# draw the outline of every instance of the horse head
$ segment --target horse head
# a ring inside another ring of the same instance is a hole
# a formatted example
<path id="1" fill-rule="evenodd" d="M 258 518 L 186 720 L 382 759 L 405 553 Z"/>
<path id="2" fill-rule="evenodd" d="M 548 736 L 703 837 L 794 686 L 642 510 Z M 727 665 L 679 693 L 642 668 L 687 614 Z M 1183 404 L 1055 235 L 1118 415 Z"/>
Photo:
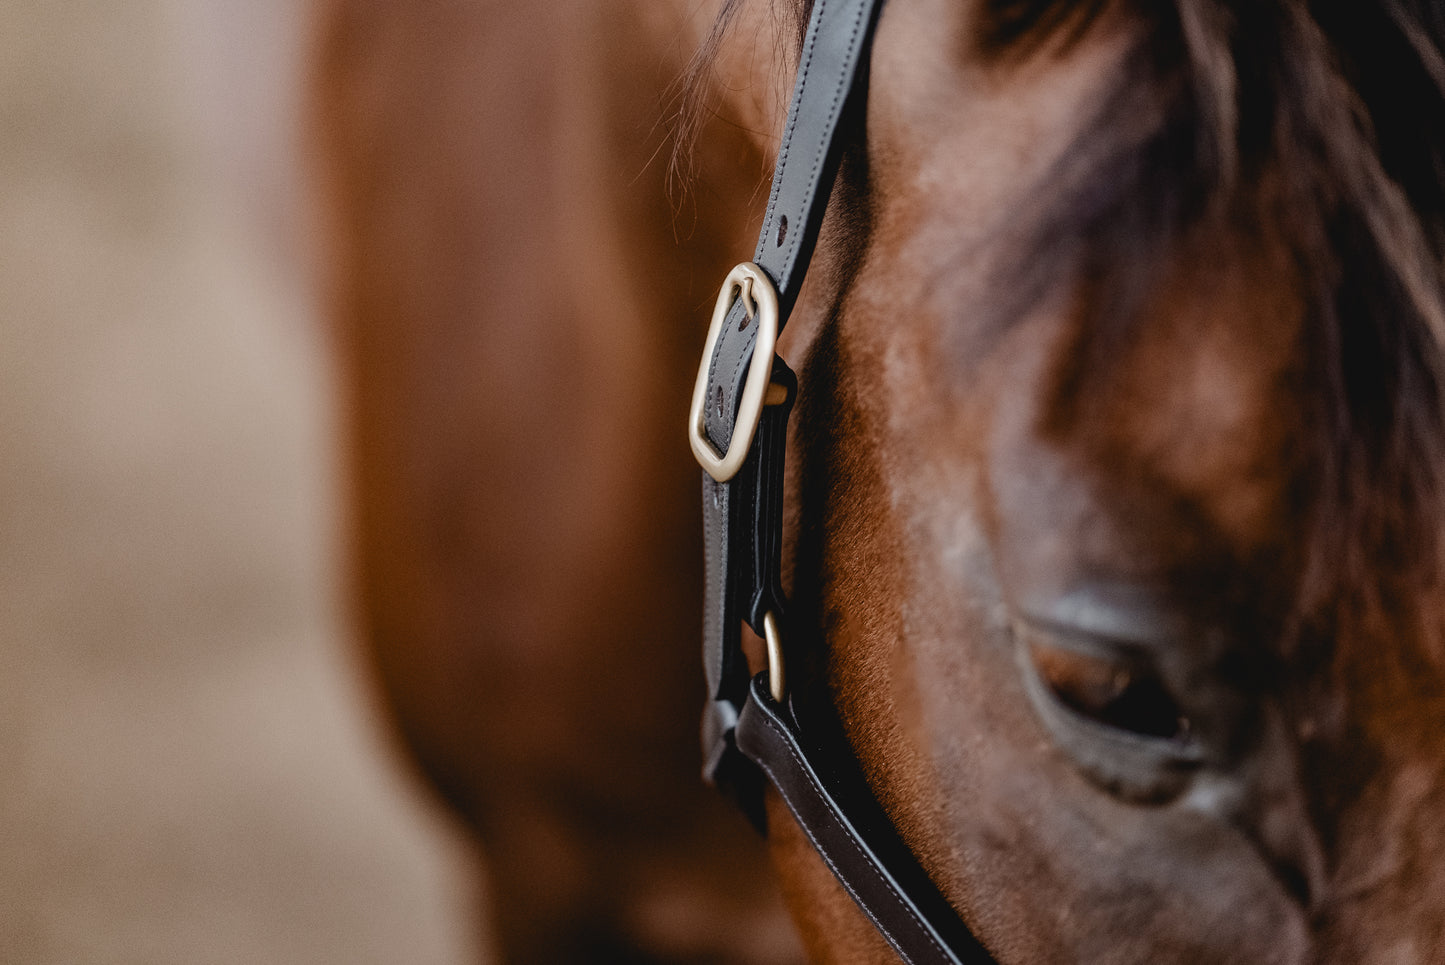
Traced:
<path id="1" fill-rule="evenodd" d="M 1445 954 L 1445 600 L 1441 587 L 1442 383 L 1445 116 L 1442 14 L 1432 5 L 1179 0 L 1159 4 L 1009 0 L 892 0 L 880 13 L 862 108 L 845 121 L 847 142 L 807 287 L 779 351 L 799 370 L 800 393 L 788 440 L 789 689 L 854 757 L 899 836 L 999 961 L 1422 962 Z M 893 960 L 775 799 L 771 800 L 772 848 L 807 946 L 819 961 Z M 751 36 L 776 27 L 779 9 L 735 8 L 717 69 L 733 113 L 760 133 L 780 130 L 783 99 L 768 82 L 737 83 Z"/>

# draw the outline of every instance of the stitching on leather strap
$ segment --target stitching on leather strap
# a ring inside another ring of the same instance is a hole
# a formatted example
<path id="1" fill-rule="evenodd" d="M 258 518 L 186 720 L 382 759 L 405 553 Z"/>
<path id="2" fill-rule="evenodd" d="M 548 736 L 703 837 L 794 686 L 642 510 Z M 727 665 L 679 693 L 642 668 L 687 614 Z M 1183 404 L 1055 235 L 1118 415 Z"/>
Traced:
<path id="1" fill-rule="evenodd" d="M 841 106 L 853 84 L 853 77 L 857 66 L 853 70 L 840 75 L 836 82 L 832 101 L 829 107 L 825 128 L 831 128 L 836 125 Z M 831 137 L 818 142 L 805 196 L 810 198 L 817 190 L 818 177 L 828 154 Z M 856 61 L 859 35 L 868 4 L 859 4 L 848 46 L 848 60 Z M 797 243 L 803 233 L 801 224 L 789 241 L 789 245 L 784 264 L 791 265 Z M 790 266 L 789 277 L 793 273 Z"/>
<path id="2" fill-rule="evenodd" d="M 784 134 L 771 191 L 764 224 L 760 234 L 760 251 L 771 235 L 777 211 L 776 207 L 789 160 L 793 133 L 796 128 L 799 111 L 790 110 L 787 129 Z M 798 91 L 803 90 L 810 72 L 818 35 L 821 31 L 808 33 L 808 42 L 803 53 L 796 84 Z M 827 0 L 816 0 L 818 7 L 815 16 L 820 24 L 822 19 Z M 790 245 L 788 259 L 791 259 L 792 249 Z M 802 106 L 800 98 L 797 106 Z"/>
<path id="3" fill-rule="evenodd" d="M 874 927 L 886 937 L 891 945 L 898 949 L 901 943 L 892 933 L 885 922 L 881 921 L 869 911 L 869 905 L 857 892 L 847 878 L 840 870 L 827 850 L 820 843 L 806 822 L 798 819 L 797 824 L 808 838 L 814 850 L 823 860 L 839 883 L 843 886 L 858 908 L 863 911 Z M 796 817 L 798 810 L 784 782 L 779 781 L 774 768 L 766 762 L 760 762 L 759 766 L 767 773 L 771 783 Z"/>
<path id="4" fill-rule="evenodd" d="M 763 718 L 770 730 L 780 737 L 785 748 L 800 772 L 814 789 L 818 800 L 822 803 L 845 840 L 900 908 L 915 923 L 925 939 L 946 960 L 950 958 L 923 920 L 912 906 L 901 894 L 890 879 L 880 871 L 872 858 L 846 829 L 846 825 L 833 801 L 815 778 L 811 770 L 805 763 L 787 730 L 771 713 L 764 713 Z M 819 845 L 812 831 L 803 820 L 799 820 L 798 824 L 856 902 L 867 913 L 867 906 L 838 871 L 831 858 Z M 784 785 L 777 780 L 773 767 L 766 761 L 759 762 L 794 814 L 799 815 Z M 880 931 L 889 934 L 886 924 L 867 914 Z"/>

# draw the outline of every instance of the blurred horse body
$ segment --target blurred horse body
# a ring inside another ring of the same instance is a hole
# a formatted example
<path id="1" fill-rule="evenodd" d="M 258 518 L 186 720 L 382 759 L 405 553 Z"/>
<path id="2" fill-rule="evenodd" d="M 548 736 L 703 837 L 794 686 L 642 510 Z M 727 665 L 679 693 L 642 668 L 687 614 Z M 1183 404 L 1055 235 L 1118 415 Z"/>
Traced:
<path id="1" fill-rule="evenodd" d="M 790 438 L 793 628 L 809 658 L 789 674 L 795 698 L 827 710 L 906 842 L 1002 962 L 1430 962 L 1445 956 L 1445 707 L 1441 557 L 1445 65 L 1439 4 L 1223 0 L 890 0 L 878 26 L 865 116 L 856 118 L 811 275 L 783 348 L 803 386 Z M 683 416 L 714 286 L 750 248 L 807 4 L 642 2 L 344 2 L 328 13 L 318 116 L 328 149 L 336 308 L 349 389 L 360 583 L 371 652 L 396 721 L 425 771 L 483 836 L 492 870 L 499 940 L 510 961 L 794 961 L 800 955 L 750 832 L 697 779 L 699 556 L 696 471 L 683 440 Z M 809 955 L 822 962 L 893 960 L 773 801 L 772 850 Z M 682 213 L 671 206 L 661 125 L 672 84 L 699 48 L 680 153 L 693 167 Z"/>
<path id="2" fill-rule="evenodd" d="M 691 45 L 682 3 L 341 3 L 329 17 L 321 123 L 330 148 L 337 265 L 336 303 L 354 435 L 355 526 L 367 639 L 396 721 L 429 777 L 481 833 L 495 883 L 498 941 L 519 962 L 599 961 L 647 949 L 661 960 L 701 960 L 721 948 L 761 961 L 786 961 L 795 945 L 771 884 L 764 851 L 743 822 L 698 779 L 700 542 L 696 512 L 697 476 L 680 429 L 702 335 L 691 322 L 746 239 L 747 201 L 764 171 L 757 149 L 736 135 L 715 151 L 728 197 L 700 197 L 694 214 L 675 220 L 659 159 L 661 90 L 682 72 Z"/>

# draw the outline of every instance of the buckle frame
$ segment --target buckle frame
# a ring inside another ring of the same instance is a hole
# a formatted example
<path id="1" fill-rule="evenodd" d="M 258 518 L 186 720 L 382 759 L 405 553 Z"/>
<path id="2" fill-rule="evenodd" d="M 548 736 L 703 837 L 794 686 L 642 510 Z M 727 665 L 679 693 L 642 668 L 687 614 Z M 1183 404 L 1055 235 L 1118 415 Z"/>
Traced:
<path id="1" fill-rule="evenodd" d="M 746 460 L 765 405 L 769 400 L 770 379 L 779 328 L 779 310 L 777 293 L 766 273 L 753 262 L 743 262 L 732 269 L 721 287 L 714 310 L 690 406 L 688 432 L 691 449 L 699 465 L 717 482 L 725 483 L 736 475 Z M 758 324 L 758 331 L 728 450 L 721 455 L 707 438 L 705 424 L 710 364 L 736 295 L 742 297 L 748 316 Z"/>

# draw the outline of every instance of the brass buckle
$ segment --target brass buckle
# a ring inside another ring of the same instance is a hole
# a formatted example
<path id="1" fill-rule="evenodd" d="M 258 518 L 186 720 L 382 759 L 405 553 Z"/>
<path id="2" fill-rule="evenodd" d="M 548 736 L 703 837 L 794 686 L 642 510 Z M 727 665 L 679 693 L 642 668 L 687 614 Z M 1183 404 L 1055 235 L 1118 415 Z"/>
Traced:
<path id="1" fill-rule="evenodd" d="M 747 457 L 765 404 L 776 404 L 786 399 L 786 391 L 769 392 L 770 378 L 778 333 L 779 311 L 776 291 L 765 273 L 755 263 L 745 262 L 734 267 L 722 285 L 714 310 L 690 407 L 688 433 L 693 454 L 703 469 L 717 482 L 726 482 L 736 475 Z M 735 296 L 741 297 L 749 318 L 759 325 L 754 351 L 738 408 L 737 418 L 727 452 L 720 455 L 706 436 L 705 428 L 709 367 Z"/>

